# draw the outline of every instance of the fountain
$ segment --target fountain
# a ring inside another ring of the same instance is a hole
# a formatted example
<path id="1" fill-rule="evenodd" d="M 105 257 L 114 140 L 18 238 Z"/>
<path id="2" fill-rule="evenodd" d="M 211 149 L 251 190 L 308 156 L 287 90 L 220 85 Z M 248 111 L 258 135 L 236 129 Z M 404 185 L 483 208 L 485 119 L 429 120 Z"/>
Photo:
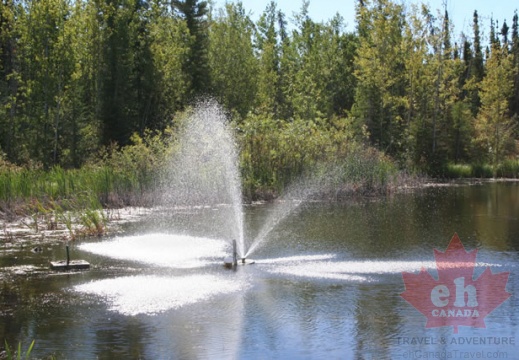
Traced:
<path id="1" fill-rule="evenodd" d="M 174 234 L 153 232 L 142 235 L 125 236 L 106 241 L 80 244 L 80 249 L 95 254 L 121 260 L 133 261 L 174 273 L 176 280 L 161 276 L 136 276 L 105 280 L 76 287 L 79 292 L 96 293 L 117 302 L 117 311 L 130 314 L 145 313 L 155 313 L 178 307 L 223 293 L 227 294 L 245 290 L 250 286 L 249 271 L 238 275 L 231 285 L 228 279 L 205 273 L 193 276 L 188 270 L 222 263 L 227 268 L 236 270 L 239 265 L 255 264 L 248 256 L 267 243 L 270 233 L 290 214 L 295 211 L 312 191 L 307 180 L 302 180 L 290 188 L 275 204 L 273 210 L 255 237 L 251 236 L 252 241 L 246 243 L 244 227 L 244 213 L 236 145 L 226 116 L 215 101 L 206 101 L 195 108 L 179 125 L 179 139 L 174 148 L 174 155 L 165 175 L 163 185 L 157 198 L 159 208 L 172 218 L 166 219 L 169 228 L 171 219 L 186 223 L 186 234 L 176 230 Z M 145 287 L 149 296 L 140 301 L 141 308 L 137 309 L 132 299 L 141 296 L 139 289 Z M 162 283 L 175 287 L 179 291 L 171 292 L 164 289 L 149 288 L 150 284 Z M 192 234 L 201 226 L 207 228 L 202 237 Z M 190 281 L 194 279 L 202 285 L 195 290 Z M 205 224 L 193 219 L 202 213 Z M 197 293 L 196 297 L 189 296 L 189 292 Z M 228 247 L 232 248 L 230 257 Z"/>
<path id="2" fill-rule="evenodd" d="M 226 257 L 224 260 L 224 266 L 227 268 L 231 268 L 236 267 L 238 263 L 237 258 L 237 249 L 236 240 L 233 240 L 232 243 L 233 246 L 232 257 Z"/>
<path id="3" fill-rule="evenodd" d="M 244 227 L 240 179 L 238 165 L 238 155 L 235 142 L 225 114 L 215 101 L 206 101 L 195 108 L 188 118 L 181 126 L 179 146 L 170 167 L 163 198 L 165 204 L 173 204 L 178 207 L 207 206 L 218 207 L 224 214 L 221 218 L 223 223 L 214 224 L 224 231 L 225 239 L 236 239 L 236 248 L 237 256 L 243 258 L 245 254 Z"/>
<path id="4" fill-rule="evenodd" d="M 214 225 L 222 232 L 225 239 L 233 239 L 231 245 L 235 247 L 233 251 L 243 264 L 247 263 L 246 259 L 261 245 L 265 242 L 268 234 L 285 218 L 301 204 L 301 199 L 307 196 L 308 191 L 301 190 L 310 188 L 307 183 L 291 187 L 277 204 L 275 209 L 257 236 L 250 242 L 246 242 L 244 234 L 244 216 L 238 154 L 232 131 L 229 125 L 229 121 L 220 106 L 214 101 L 205 101 L 197 106 L 181 126 L 178 148 L 173 159 L 167 177 L 166 186 L 161 195 L 165 205 L 169 205 L 189 207 L 198 206 L 218 207 L 222 215 Z M 237 262 L 227 257 L 223 263 L 226 267 Z"/>

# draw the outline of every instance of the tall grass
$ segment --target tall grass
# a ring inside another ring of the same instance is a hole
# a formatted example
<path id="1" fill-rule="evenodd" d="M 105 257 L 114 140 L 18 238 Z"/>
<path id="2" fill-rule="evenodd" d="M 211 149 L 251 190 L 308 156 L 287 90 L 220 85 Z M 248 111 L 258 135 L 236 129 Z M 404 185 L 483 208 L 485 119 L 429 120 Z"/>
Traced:
<path id="1" fill-rule="evenodd" d="M 20 199 L 81 199 L 81 201 L 101 202 L 106 206 L 109 202 L 110 196 L 116 195 L 120 198 L 139 189 L 145 188 L 147 184 L 142 183 L 136 174 L 130 170 L 125 172 L 118 171 L 108 166 L 96 167 L 89 166 L 79 169 L 71 169 L 67 170 L 57 167 L 48 171 L 27 169 L 11 170 L 0 172 L 0 201 L 11 202 Z"/>
<path id="2" fill-rule="evenodd" d="M 445 171 L 445 176 L 449 178 L 492 178 L 496 177 L 501 178 L 519 178 L 519 160 L 509 159 L 499 164 L 495 170 L 490 164 L 448 164 Z"/>
<path id="3" fill-rule="evenodd" d="M 151 191 L 157 186 L 160 169 L 164 163 L 169 147 L 167 143 L 160 135 L 148 134 L 144 139 L 137 136 L 133 136 L 134 144 L 122 149 L 113 148 L 105 149 L 94 162 L 89 163 L 79 169 L 64 169 L 58 166 L 46 170 L 32 167 L 0 166 L 0 210 L 5 212 L 40 213 L 48 211 L 63 211 L 83 209 L 100 209 L 104 207 L 117 207 L 127 205 L 136 205 L 145 199 L 144 193 Z"/>
<path id="4" fill-rule="evenodd" d="M 385 192 L 395 179 L 397 171 L 395 164 L 380 152 L 363 145 L 351 121 L 343 118 L 322 121 L 318 119 L 314 121 L 300 120 L 282 121 L 263 116 L 250 115 L 236 125 L 237 142 L 240 150 L 240 166 L 245 197 L 252 199 L 274 197 L 282 193 L 289 184 L 305 176 L 327 176 L 333 178 L 326 183 L 348 191 L 371 192 Z M 133 144 L 120 149 L 114 146 L 104 149 L 95 159 L 79 169 L 64 169 L 58 166 L 45 171 L 41 168 L 8 166 L 0 164 L 0 212 L 21 210 L 24 214 L 43 213 L 52 214 L 70 227 L 71 217 L 66 215 L 67 211 L 82 211 L 81 221 L 91 233 L 102 234 L 104 220 L 97 210 L 106 207 L 118 207 L 128 205 L 152 205 L 154 191 L 160 189 L 169 159 L 177 147 L 171 131 L 167 131 L 163 134 L 146 134 L 142 137 L 136 135 L 132 137 Z"/>
<path id="5" fill-rule="evenodd" d="M 519 160 L 515 159 L 508 159 L 510 160 L 506 160 L 498 166 L 497 171 L 497 176 L 499 177 L 510 178 L 519 178 Z"/>
<path id="6" fill-rule="evenodd" d="M 6 359 L 9 360 L 21 360 L 23 355 L 23 359 L 30 359 L 31 353 L 33 349 L 35 343 L 34 339 L 29 346 L 25 353 L 22 352 L 21 342 L 18 343 L 18 347 L 16 351 L 10 347 L 6 340 L 5 345 Z"/>

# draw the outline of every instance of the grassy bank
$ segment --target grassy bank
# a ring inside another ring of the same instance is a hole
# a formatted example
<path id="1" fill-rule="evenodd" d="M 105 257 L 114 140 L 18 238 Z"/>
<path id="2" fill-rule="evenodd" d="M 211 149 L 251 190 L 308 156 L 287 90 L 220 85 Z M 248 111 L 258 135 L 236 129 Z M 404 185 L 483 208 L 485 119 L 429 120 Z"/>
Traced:
<path id="1" fill-rule="evenodd" d="M 445 177 L 450 178 L 515 178 L 515 179 L 519 178 L 519 160 L 506 160 L 502 163 L 494 167 L 488 164 L 448 164 L 445 170 Z"/>
<path id="2" fill-rule="evenodd" d="M 289 122 L 266 118 L 260 118 L 251 115 L 238 124 L 232 124 L 236 131 L 236 137 L 239 154 L 243 193 L 244 198 L 249 200 L 270 199 L 280 195 L 288 185 L 303 177 L 318 179 L 335 192 L 358 193 L 384 193 L 393 187 L 399 175 L 396 165 L 386 156 L 372 148 L 364 146 L 351 130 L 351 125 L 344 119 L 336 119 L 332 122 L 294 120 Z M 152 206 L 155 192 L 163 184 L 165 169 L 175 152 L 177 141 L 171 130 L 161 134 L 148 133 L 142 137 L 136 135 L 132 136 L 132 144 L 123 148 L 106 148 L 80 169 L 65 169 L 58 167 L 44 170 L 36 166 L 20 167 L 4 163 L 0 165 L 0 211 L 4 217 L 11 215 L 24 215 L 38 213 L 94 210 L 109 207 L 136 206 Z"/>

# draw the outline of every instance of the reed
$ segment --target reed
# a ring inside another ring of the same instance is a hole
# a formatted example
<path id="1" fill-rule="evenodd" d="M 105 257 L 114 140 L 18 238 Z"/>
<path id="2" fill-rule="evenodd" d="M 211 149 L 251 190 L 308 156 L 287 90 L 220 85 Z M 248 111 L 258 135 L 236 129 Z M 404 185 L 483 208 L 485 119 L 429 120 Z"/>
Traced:
<path id="1" fill-rule="evenodd" d="M 80 222 L 82 227 L 77 233 L 83 236 L 101 236 L 105 234 L 106 228 L 107 220 L 102 210 L 97 210 L 87 209 L 80 217 Z"/>
<path id="2" fill-rule="evenodd" d="M 474 177 L 474 175 L 473 166 L 468 164 L 451 164 L 453 163 L 446 165 L 445 176 L 448 178 L 467 178 Z"/>
<path id="3" fill-rule="evenodd" d="M 30 359 L 31 353 L 33 349 L 35 342 L 35 340 L 33 340 L 25 352 L 22 352 L 22 345 L 19 341 L 18 346 L 16 351 L 10 347 L 6 340 L 5 343 L 6 360 L 21 360 L 23 355 L 24 360 L 25 359 Z"/>
<path id="4" fill-rule="evenodd" d="M 519 160 L 509 159 L 500 164 L 494 169 L 492 165 L 488 164 L 449 164 L 446 166 L 445 175 L 448 178 L 492 178 L 496 177 L 503 178 L 519 178 Z"/>

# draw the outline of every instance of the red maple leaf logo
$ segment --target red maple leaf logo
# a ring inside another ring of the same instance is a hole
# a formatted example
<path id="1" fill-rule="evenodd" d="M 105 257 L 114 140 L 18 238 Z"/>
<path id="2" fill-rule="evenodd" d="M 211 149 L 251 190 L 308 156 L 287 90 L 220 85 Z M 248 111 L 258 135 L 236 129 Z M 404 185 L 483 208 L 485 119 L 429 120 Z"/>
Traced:
<path id="1" fill-rule="evenodd" d="M 426 328 L 449 326 L 454 326 L 454 333 L 458 333 L 458 326 L 467 326 L 479 328 L 486 328 L 484 320 L 486 316 L 512 295 L 505 290 L 509 275 L 509 272 L 493 274 L 488 266 L 476 280 L 473 279 L 473 274 L 476 263 L 477 248 L 467 253 L 456 232 L 444 253 L 434 249 L 438 276 L 436 281 L 423 267 L 419 274 L 415 274 L 404 272 L 402 274 L 406 290 L 400 295 L 427 318 Z"/>

